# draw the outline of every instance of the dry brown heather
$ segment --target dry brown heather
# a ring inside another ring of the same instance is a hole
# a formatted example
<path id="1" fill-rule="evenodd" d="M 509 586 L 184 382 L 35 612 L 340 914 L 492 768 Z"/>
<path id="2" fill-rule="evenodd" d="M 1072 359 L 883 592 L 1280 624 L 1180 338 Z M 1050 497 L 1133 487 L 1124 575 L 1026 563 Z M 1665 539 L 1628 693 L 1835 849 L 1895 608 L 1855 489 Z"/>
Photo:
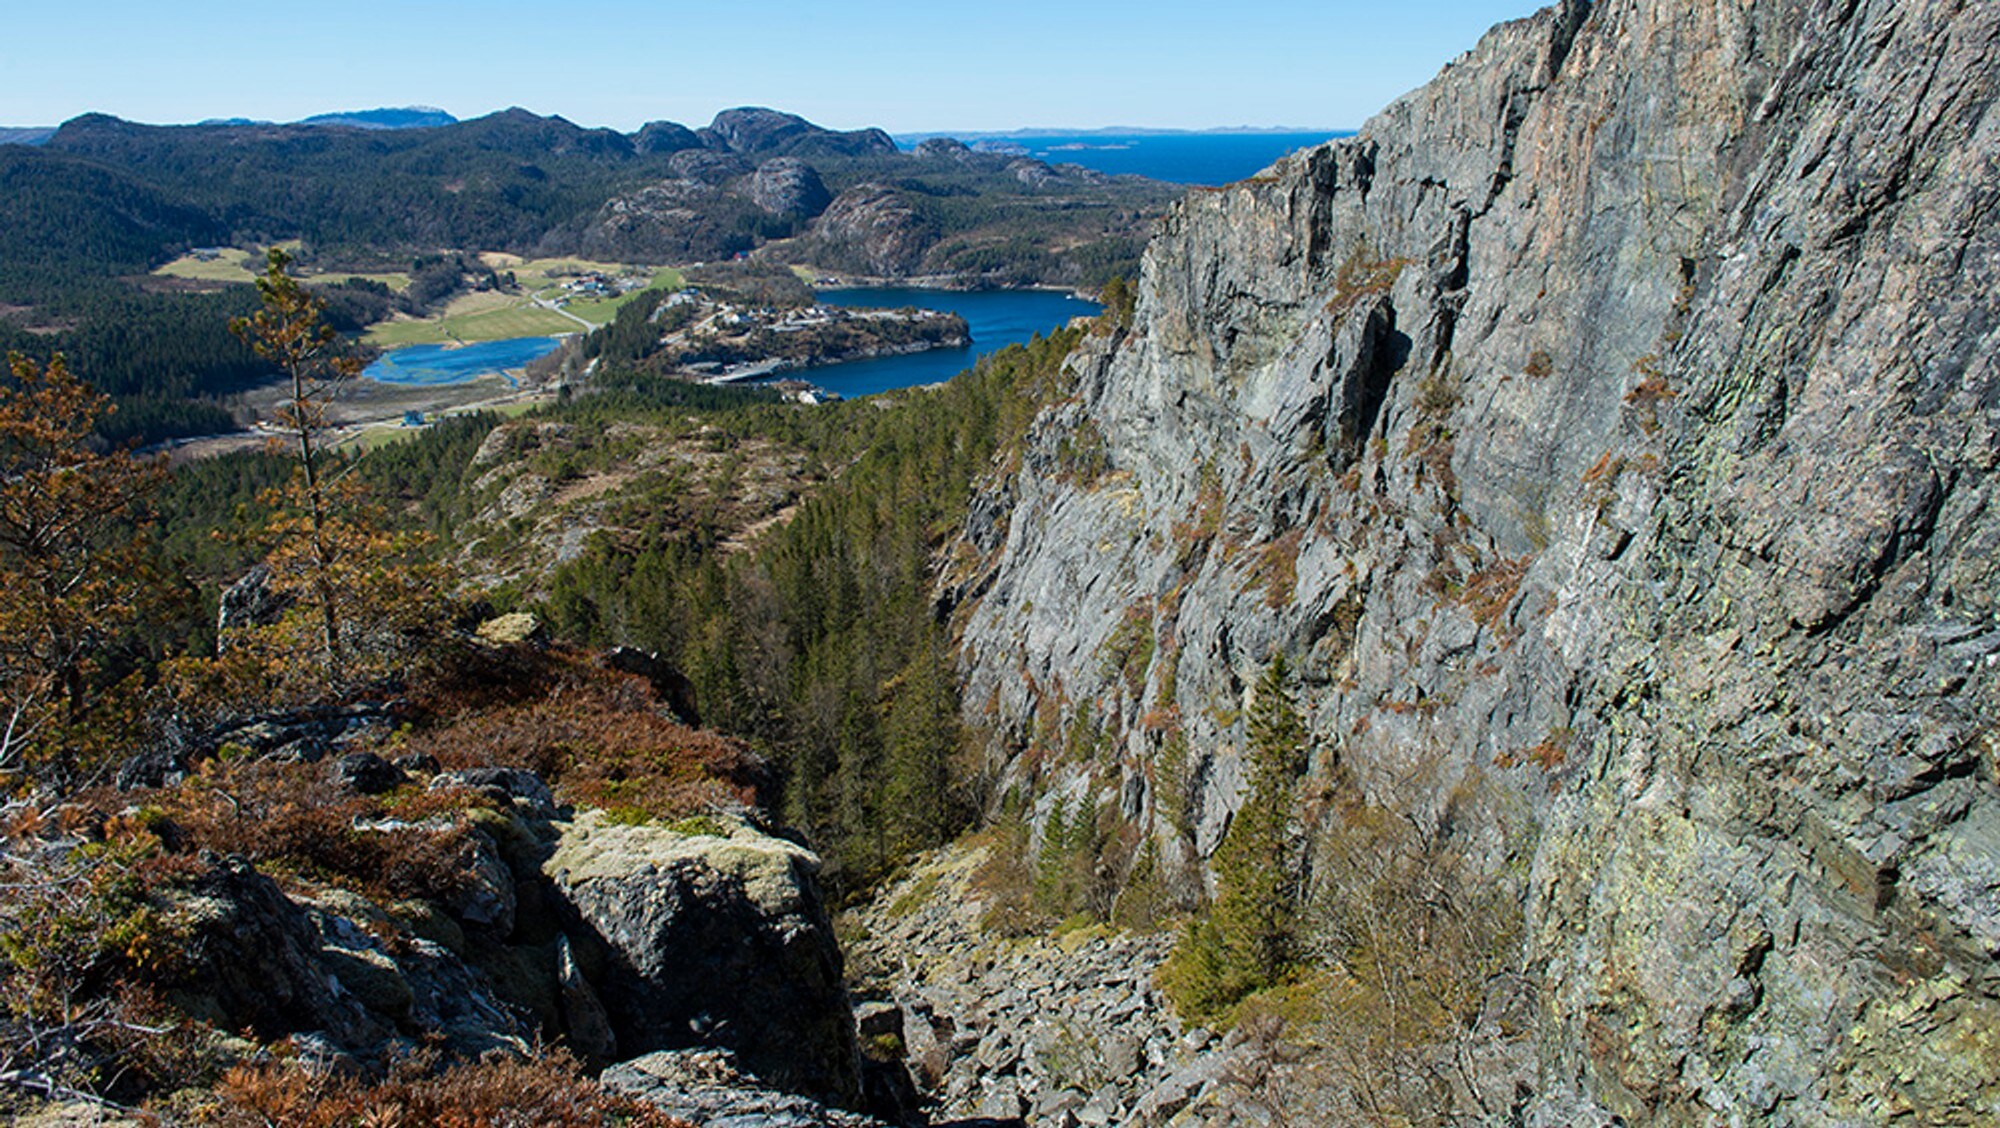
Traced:
<path id="1" fill-rule="evenodd" d="M 692 1128 L 687 1122 L 664 1114 L 636 1100 L 611 1094 L 583 1077 L 579 1063 L 559 1048 L 525 1061 L 495 1058 L 459 1064 L 439 1072 L 437 1060 L 421 1056 L 402 1065 L 378 1083 L 318 1074 L 283 1063 L 230 1069 L 214 1092 L 219 1103 L 202 1111 L 201 1122 L 227 1128 L 280 1125 L 290 1128 L 329 1128 L 351 1125 L 457 1128 L 507 1128 L 530 1125 L 549 1128 L 594 1128 L 608 1124 L 636 1128 Z"/>
<path id="2" fill-rule="evenodd" d="M 637 811 L 656 818 L 678 818 L 705 810 L 711 805 L 758 805 L 770 798 L 768 768 L 742 741 L 685 726 L 668 716 L 654 689 L 644 678 L 603 668 L 586 652 L 556 646 L 547 651 L 512 651 L 479 657 L 434 686 L 421 704 L 437 721 L 410 731 L 397 751 L 434 755 L 445 768 L 520 767 L 540 773 L 564 803 Z"/>

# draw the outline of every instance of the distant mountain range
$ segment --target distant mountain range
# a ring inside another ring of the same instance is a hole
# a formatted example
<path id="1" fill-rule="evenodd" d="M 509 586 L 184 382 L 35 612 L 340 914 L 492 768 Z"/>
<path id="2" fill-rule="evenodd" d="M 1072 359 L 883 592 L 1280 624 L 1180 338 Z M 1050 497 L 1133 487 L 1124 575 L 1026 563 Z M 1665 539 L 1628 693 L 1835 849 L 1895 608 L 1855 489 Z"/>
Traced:
<path id="1" fill-rule="evenodd" d="M 1114 274 L 1132 274 L 1152 216 L 1179 192 L 1173 185 L 1010 153 L 984 154 L 942 139 L 903 153 L 884 130 L 828 130 L 792 113 L 740 106 L 699 128 L 657 120 L 628 135 L 516 109 L 427 128 L 410 127 L 448 114 L 424 109 L 371 111 L 288 124 L 145 125 L 95 113 L 73 118 L 33 146 L 0 146 L 0 284 L 35 270 L 44 278 L 141 273 L 193 246 L 253 247 L 298 238 L 319 255 L 395 263 L 452 250 L 495 250 L 527 255 L 582 255 L 605 261 L 675 263 L 724 260 L 777 243 L 770 255 L 846 274 L 881 276 L 950 275 L 991 285 L 1098 286 Z"/>
<path id="2" fill-rule="evenodd" d="M 386 108 L 315 115 L 301 120 L 298 124 L 311 125 L 346 126 L 367 129 L 429 128 L 456 124 L 459 120 L 446 111 L 434 107 L 413 106 L 398 108 Z"/>
<path id="3" fill-rule="evenodd" d="M 411 106 L 318 114 L 287 124 L 313 126 L 333 126 L 377 130 L 432 128 L 458 124 L 459 118 L 437 107 Z M 0 127 L 0 145 L 10 144 L 39 145 L 55 134 L 58 127 Z M 276 123 L 248 118 L 235 117 L 205 120 L 195 124 L 204 127 L 268 126 Z"/>
<path id="4" fill-rule="evenodd" d="M 897 143 L 907 147 L 935 137 L 989 140 L 1056 136 L 1073 137 L 1108 136 L 1132 137 L 1207 134 L 1300 134 L 1341 132 L 1301 126 L 1241 126 L 1206 129 L 1178 129 L 1114 126 L 1091 128 L 1057 127 L 1050 126 L 999 130 L 936 130 L 892 134 Z M 287 124 L 329 126 L 384 130 L 442 127 L 460 123 L 460 119 L 439 107 L 409 106 L 317 114 Z M 41 144 L 56 132 L 56 126 L 39 127 L 0 127 L 0 144 Z M 270 125 L 277 123 L 255 119 L 237 117 L 205 120 L 196 124 L 207 127 Z"/>

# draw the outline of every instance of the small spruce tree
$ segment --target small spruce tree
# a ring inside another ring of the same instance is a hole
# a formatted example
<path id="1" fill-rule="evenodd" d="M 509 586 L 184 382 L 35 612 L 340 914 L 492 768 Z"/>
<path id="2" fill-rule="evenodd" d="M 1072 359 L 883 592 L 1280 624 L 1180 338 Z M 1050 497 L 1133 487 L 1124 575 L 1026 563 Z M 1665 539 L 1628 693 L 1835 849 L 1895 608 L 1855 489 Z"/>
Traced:
<path id="1" fill-rule="evenodd" d="M 1209 913 L 1191 923 L 1163 970 L 1163 984 L 1183 1014 L 1198 1021 L 1225 1019 L 1231 1008 L 1250 995 L 1281 983 L 1298 959 L 1298 913 L 1301 895 L 1299 848 L 1292 827 L 1295 789 L 1307 763 L 1307 733 L 1288 688 L 1283 657 L 1274 658 L 1260 679 L 1247 725 L 1251 760 L 1251 790 L 1212 859 L 1218 892 Z"/>

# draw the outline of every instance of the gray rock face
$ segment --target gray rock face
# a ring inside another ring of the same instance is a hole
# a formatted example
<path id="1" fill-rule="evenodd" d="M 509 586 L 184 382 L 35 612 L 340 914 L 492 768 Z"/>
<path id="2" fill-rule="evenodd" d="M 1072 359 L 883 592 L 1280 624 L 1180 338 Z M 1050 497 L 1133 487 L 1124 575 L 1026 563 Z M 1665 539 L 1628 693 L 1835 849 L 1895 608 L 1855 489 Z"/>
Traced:
<path id="1" fill-rule="evenodd" d="M 1526 928 L 1519 962 L 1540 984 L 1538 1123 L 1612 1112 L 1628 1121 L 1975 1122 L 1996 1108 L 2000 890 L 1991 865 L 2000 808 L 1991 720 L 2000 704 L 1996 500 L 2000 137 L 2000 9 L 1930 0 L 1841 3 L 1572 2 L 1496 29 L 1429 85 L 1390 106 L 1357 136 L 1291 157 L 1249 181 L 1185 198 L 1149 250 L 1132 327 L 1088 339 L 1071 361 L 1078 394 L 1039 419 L 1017 471 L 977 503 L 968 542 L 989 564 L 943 595 L 964 611 L 968 709 L 1011 750 L 1028 746 L 1037 715 L 1091 701 L 1117 752 L 1036 787 L 1084 776 L 1159 840 L 1211 852 L 1243 794 L 1246 690 L 1273 653 L 1287 655 L 1316 744 L 1314 777 L 1439 835 L 1519 897 Z M 1064 459 L 1081 432 L 1101 439 L 1107 468 L 1085 480 Z M 1034 759 L 1003 764 L 1009 787 L 1030 788 Z"/>
<path id="2" fill-rule="evenodd" d="M 167 994 L 178 1007 L 225 1030 L 248 1030 L 267 1040 L 288 1035 L 321 1046 L 329 1059 L 351 1065 L 376 1062 L 386 1050 L 408 1052 L 419 1036 L 437 1040 L 446 1051 L 471 1058 L 495 1048 L 525 1053 L 529 1033 L 486 978 L 436 942 L 405 935 L 391 952 L 379 937 L 396 931 L 387 914 L 363 898 L 333 890 L 308 903 L 288 898 L 271 879 L 239 859 L 223 859 L 168 906 L 189 937 L 184 953 L 188 973 Z"/>
<path id="3" fill-rule="evenodd" d="M 701 1045 L 726 1047 L 751 1072 L 783 1090 L 850 1104 L 858 1097 L 858 1051 L 842 977 L 842 959 L 812 877 L 819 860 L 804 848 L 737 823 L 727 837 L 613 823 L 598 812 L 586 812 L 563 829 L 558 845 L 543 867 L 564 904 L 603 951 L 606 972 L 597 985 L 622 1053 L 635 1054 Z"/>
<path id="4" fill-rule="evenodd" d="M 893 187 L 870 183 L 856 186 L 840 194 L 820 217 L 808 237 L 814 259 L 834 268 L 886 276 L 907 275 L 920 270 L 925 253 L 938 241 L 938 234 Z"/>
<path id="5" fill-rule="evenodd" d="M 729 197 L 716 185 L 749 170 L 733 168 L 739 158 L 725 156 L 729 169 L 689 169 L 712 177 L 714 182 L 684 173 L 677 179 L 663 181 L 608 201 L 580 234 L 578 245 L 582 253 L 641 258 L 651 261 L 690 261 L 722 258 L 750 248 L 753 241 L 736 226 L 738 216 L 749 212 L 749 204 Z M 697 150 L 674 154 L 675 158 L 714 156 Z"/>
<path id="6" fill-rule="evenodd" d="M 278 621 L 295 601 L 287 595 L 271 589 L 271 570 L 260 562 L 221 593 L 218 600 L 217 626 L 218 644 L 222 646 L 231 630 L 269 625 Z"/>
<path id="7" fill-rule="evenodd" d="M 728 149 L 743 153 L 820 153 L 853 156 L 897 152 L 893 140 L 879 128 L 845 132 L 827 130 L 795 115 L 758 107 L 746 107 L 721 111 L 704 132 Z"/>
<path id="8" fill-rule="evenodd" d="M 789 157 L 770 160 L 758 166 L 750 185 L 751 197 L 758 207 L 773 215 L 796 219 L 811 219 L 825 210 L 833 198 L 815 169 L 804 161 Z"/>
<path id="9" fill-rule="evenodd" d="M 929 159 L 959 160 L 972 154 L 973 150 L 963 142 L 953 138 L 943 137 L 927 138 L 915 146 L 913 151 L 915 155 Z"/>
<path id="10" fill-rule="evenodd" d="M 676 152 L 668 164 L 675 176 L 714 185 L 721 184 L 750 173 L 754 168 L 749 162 L 735 154 L 704 149 L 694 149 L 682 152 Z"/>

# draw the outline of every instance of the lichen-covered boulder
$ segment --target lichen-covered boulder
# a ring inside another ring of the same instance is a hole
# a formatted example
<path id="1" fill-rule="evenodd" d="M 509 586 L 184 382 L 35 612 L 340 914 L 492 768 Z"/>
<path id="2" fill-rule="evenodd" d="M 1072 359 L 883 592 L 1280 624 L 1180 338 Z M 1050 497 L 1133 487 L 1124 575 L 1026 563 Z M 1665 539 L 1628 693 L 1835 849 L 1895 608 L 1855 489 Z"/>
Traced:
<path id="1" fill-rule="evenodd" d="M 815 880 L 819 859 L 807 849 L 733 819 L 695 820 L 678 830 L 662 825 L 624 825 L 597 811 L 584 811 L 566 825 L 543 869 L 574 919 L 570 932 L 601 947 L 603 971 L 596 986 L 623 1054 L 714 1045 L 729 1049 L 746 1069 L 779 1088 L 843 1103 L 856 1099 L 858 1056 L 838 948 Z"/>

